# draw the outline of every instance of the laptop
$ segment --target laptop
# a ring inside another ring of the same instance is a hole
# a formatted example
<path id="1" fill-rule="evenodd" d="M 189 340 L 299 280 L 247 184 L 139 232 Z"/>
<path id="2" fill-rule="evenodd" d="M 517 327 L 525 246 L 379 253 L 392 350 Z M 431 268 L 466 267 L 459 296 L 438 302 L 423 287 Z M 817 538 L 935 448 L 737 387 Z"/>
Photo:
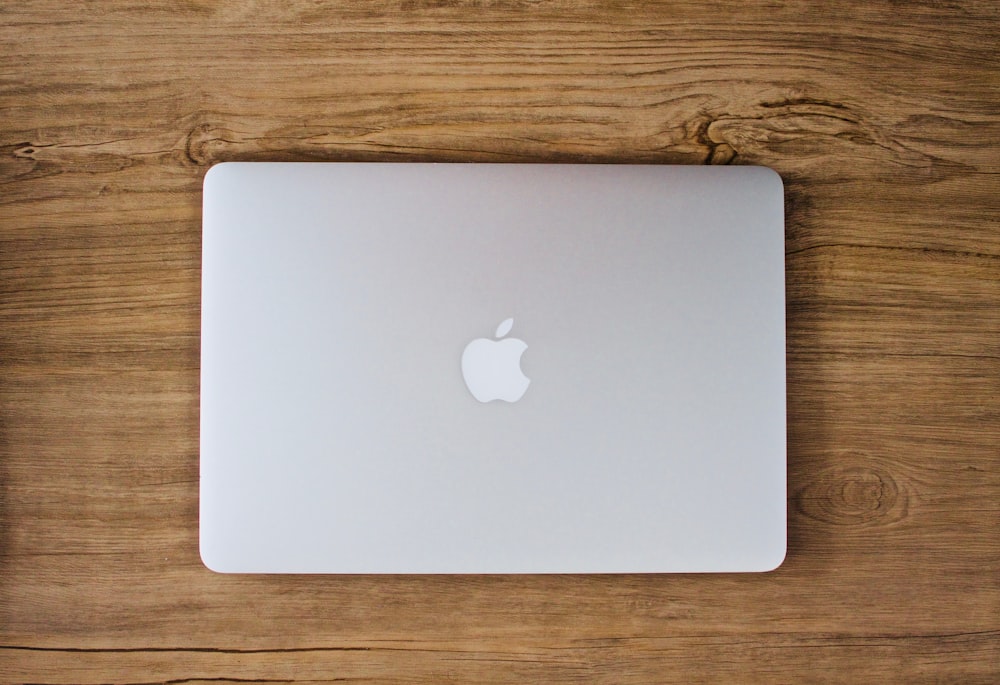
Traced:
<path id="1" fill-rule="evenodd" d="M 780 565 L 786 549 L 786 441 L 783 185 L 777 173 L 762 167 L 527 164 L 323 163 L 222 163 L 210 169 L 204 181 L 200 449 L 200 552 L 206 567 L 219 572 L 368 574 L 760 572 Z"/>

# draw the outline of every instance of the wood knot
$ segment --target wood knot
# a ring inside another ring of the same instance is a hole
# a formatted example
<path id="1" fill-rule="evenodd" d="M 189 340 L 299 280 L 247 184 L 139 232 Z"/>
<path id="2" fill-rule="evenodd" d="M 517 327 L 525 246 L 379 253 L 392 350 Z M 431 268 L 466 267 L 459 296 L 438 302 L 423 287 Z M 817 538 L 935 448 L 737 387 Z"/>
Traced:
<path id="1" fill-rule="evenodd" d="M 905 514 L 905 495 L 889 472 L 878 465 L 844 464 L 830 467 L 819 473 L 816 479 L 801 489 L 796 498 L 797 506 L 806 516 L 833 525 L 883 525 L 899 519 Z"/>
<path id="2" fill-rule="evenodd" d="M 31 159 L 34 160 L 37 149 L 35 146 L 29 143 L 22 143 L 15 146 L 13 150 L 13 156 L 19 158 Z"/>
<path id="3" fill-rule="evenodd" d="M 199 167 L 209 167 L 220 161 L 234 158 L 234 154 L 239 152 L 247 147 L 244 136 L 230 129 L 221 127 L 208 122 L 204 122 L 193 126 L 186 137 L 184 145 L 184 155 L 187 163 Z"/>

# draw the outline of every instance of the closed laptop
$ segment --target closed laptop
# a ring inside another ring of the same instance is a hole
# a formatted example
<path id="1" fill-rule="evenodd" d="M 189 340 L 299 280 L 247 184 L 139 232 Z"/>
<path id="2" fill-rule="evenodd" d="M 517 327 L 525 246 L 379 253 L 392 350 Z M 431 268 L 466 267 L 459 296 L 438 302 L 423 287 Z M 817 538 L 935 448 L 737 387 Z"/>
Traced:
<path id="1" fill-rule="evenodd" d="M 200 545 L 203 562 L 215 571 L 251 573 L 561 573 L 765 571 L 782 563 L 786 543 L 785 347 L 783 188 L 777 173 L 761 167 L 374 163 L 224 163 L 210 169 L 204 184 L 202 306 Z"/>

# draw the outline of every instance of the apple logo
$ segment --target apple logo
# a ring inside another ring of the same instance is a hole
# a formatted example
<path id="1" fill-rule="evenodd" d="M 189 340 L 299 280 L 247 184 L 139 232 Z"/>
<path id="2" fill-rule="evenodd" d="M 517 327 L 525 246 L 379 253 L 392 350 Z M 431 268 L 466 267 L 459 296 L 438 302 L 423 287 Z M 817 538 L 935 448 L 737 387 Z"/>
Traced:
<path id="1" fill-rule="evenodd" d="M 478 401 L 484 403 L 499 399 L 508 402 L 517 402 L 524 394 L 531 381 L 523 373 L 520 366 L 520 359 L 527 346 L 524 341 L 514 338 L 501 339 L 509 333 L 513 325 L 513 318 L 508 318 L 499 325 L 496 331 L 496 340 L 485 338 L 475 339 L 465 347 L 461 362 L 463 377 L 470 392 Z"/>

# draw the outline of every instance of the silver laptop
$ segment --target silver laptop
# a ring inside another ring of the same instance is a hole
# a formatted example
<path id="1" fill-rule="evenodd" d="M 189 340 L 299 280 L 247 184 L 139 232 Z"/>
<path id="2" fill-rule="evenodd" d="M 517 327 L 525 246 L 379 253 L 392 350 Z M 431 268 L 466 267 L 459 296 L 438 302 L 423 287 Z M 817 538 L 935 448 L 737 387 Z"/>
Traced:
<path id="1" fill-rule="evenodd" d="M 369 163 L 224 163 L 210 169 L 204 184 L 202 312 L 200 549 L 205 564 L 215 571 L 250 573 L 568 573 L 766 571 L 782 563 L 786 544 L 786 462 L 783 186 L 777 173 L 761 167 Z"/>

